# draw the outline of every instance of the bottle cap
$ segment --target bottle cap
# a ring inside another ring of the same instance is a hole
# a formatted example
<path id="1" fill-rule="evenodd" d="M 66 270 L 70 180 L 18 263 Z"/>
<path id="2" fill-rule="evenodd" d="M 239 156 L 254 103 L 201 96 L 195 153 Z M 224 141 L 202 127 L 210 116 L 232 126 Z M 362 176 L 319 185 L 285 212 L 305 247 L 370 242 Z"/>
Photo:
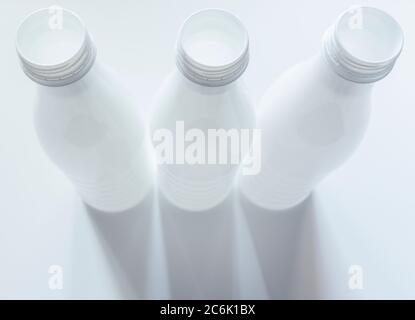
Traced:
<path id="1" fill-rule="evenodd" d="M 184 23 L 179 33 L 177 44 L 177 48 L 176 63 L 180 71 L 190 80 L 204 86 L 216 87 L 228 84 L 239 78 L 245 70 L 249 61 L 249 40 L 247 31 L 239 19 L 232 14 L 226 11 L 218 9 L 206 9 L 195 13 L 188 18 Z"/>
<path id="2" fill-rule="evenodd" d="M 351 81 L 363 83 L 368 83 L 377 81 L 383 78 L 392 70 L 394 65 L 402 50 L 404 41 L 401 27 L 389 14 L 373 7 L 358 7 L 351 7 L 339 17 L 337 21 L 326 33 L 323 40 L 323 45 L 325 56 L 334 69 L 334 71 L 344 78 Z"/>
<path id="3" fill-rule="evenodd" d="M 27 16 L 20 25 L 17 33 L 16 48 L 21 64 L 23 70 L 29 78 L 40 84 L 48 86 L 64 86 L 80 79 L 88 72 L 94 62 L 96 54 L 96 50 L 83 22 L 75 13 L 57 6 L 38 10 Z"/>

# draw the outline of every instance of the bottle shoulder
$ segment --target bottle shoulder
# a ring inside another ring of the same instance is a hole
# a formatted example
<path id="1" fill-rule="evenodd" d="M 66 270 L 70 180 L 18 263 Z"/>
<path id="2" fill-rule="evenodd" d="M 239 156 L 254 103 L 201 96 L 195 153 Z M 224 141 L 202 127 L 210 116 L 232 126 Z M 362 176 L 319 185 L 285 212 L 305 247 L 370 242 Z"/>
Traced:
<path id="1" fill-rule="evenodd" d="M 350 110 L 357 108 L 361 108 L 370 107 L 370 101 L 372 88 L 372 84 L 366 84 L 356 83 L 346 80 L 335 74 L 319 56 L 315 56 L 290 68 L 286 71 L 273 82 L 262 98 L 260 104 L 260 110 L 272 108 L 296 110 L 299 112 L 306 112 L 322 105 L 332 105 L 337 108 L 346 107 Z"/>
<path id="2" fill-rule="evenodd" d="M 92 136 L 96 142 L 105 141 L 115 136 L 124 137 L 125 141 L 130 141 L 128 135 L 135 141 L 143 136 L 145 131 L 143 118 L 136 102 L 128 97 L 121 85 L 110 76 L 100 77 L 103 73 L 96 69 L 93 73 L 77 82 L 65 87 L 38 87 L 37 97 L 35 102 L 34 115 L 35 128 L 41 137 L 55 135 L 56 139 L 76 145 L 67 139 L 75 131 L 84 132 L 83 137 Z M 81 137 L 78 144 L 82 144 Z"/>
<path id="3" fill-rule="evenodd" d="M 235 82 L 223 87 L 205 87 L 191 82 L 178 72 L 172 72 L 164 81 L 160 87 L 152 103 L 152 127 L 157 127 L 174 126 L 175 121 L 182 121 L 194 124 L 204 122 L 204 127 L 209 125 L 213 128 L 219 126 L 224 127 L 234 125 L 237 127 L 246 125 L 254 118 L 253 104 L 248 92 L 241 79 L 236 80 Z"/>
<path id="4" fill-rule="evenodd" d="M 304 161 L 306 157 L 308 162 L 316 164 L 316 169 L 323 162 L 330 166 L 346 158 L 361 141 L 368 124 L 371 106 L 369 86 L 363 89 L 357 88 L 356 84 L 339 81 L 339 84 L 327 83 L 326 70 L 321 70 L 321 65 L 316 65 L 316 61 L 307 61 L 306 63 L 295 66 L 275 81 L 261 101 L 258 118 L 258 127 L 262 130 L 263 144 L 272 146 L 284 161 L 288 163 L 296 163 L 296 170 L 301 171 L 305 166 Z"/>

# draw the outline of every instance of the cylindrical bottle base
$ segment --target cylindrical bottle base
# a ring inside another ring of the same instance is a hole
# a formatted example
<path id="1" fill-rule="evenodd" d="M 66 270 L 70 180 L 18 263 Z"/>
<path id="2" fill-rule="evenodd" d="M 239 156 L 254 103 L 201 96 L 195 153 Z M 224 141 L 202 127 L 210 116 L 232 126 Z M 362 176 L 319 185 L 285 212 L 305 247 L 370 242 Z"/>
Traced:
<path id="1" fill-rule="evenodd" d="M 262 172 L 256 176 L 240 176 L 239 183 L 239 189 L 242 195 L 255 205 L 268 210 L 285 210 L 294 207 L 302 202 L 311 194 L 312 188 L 308 185 L 302 182 L 286 178 L 278 177 L 274 175 L 266 175 Z"/>
<path id="2" fill-rule="evenodd" d="M 70 178 L 76 187 L 84 202 L 90 206 L 100 211 L 111 212 L 121 212 L 132 208 L 139 204 L 145 197 L 151 189 L 151 179 L 148 175 L 148 172 L 140 174 L 132 170 L 130 170 L 115 178 L 91 182 L 81 181 L 75 178 Z"/>
<path id="3" fill-rule="evenodd" d="M 206 211 L 218 205 L 226 199 L 233 187 L 235 172 L 233 172 L 221 177 L 207 181 L 199 181 L 188 179 L 184 179 L 169 171 L 167 167 L 161 164 L 158 171 L 158 180 L 159 188 L 163 196 L 176 207 L 189 211 Z"/>

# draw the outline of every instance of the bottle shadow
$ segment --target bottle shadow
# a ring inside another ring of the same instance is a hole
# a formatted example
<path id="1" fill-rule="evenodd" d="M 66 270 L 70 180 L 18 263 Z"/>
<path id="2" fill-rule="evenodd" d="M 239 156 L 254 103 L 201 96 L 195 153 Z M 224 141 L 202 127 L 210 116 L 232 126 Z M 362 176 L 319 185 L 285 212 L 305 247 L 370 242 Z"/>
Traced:
<path id="1" fill-rule="evenodd" d="M 74 271 L 74 297 L 93 297 L 135 299 L 145 299 L 151 297 L 160 297 L 172 299 L 228 299 L 232 298 L 267 299 L 312 299 L 322 296 L 324 278 L 321 243 L 317 226 L 318 209 L 313 196 L 295 208 L 278 212 L 261 209 L 239 194 L 231 193 L 224 202 L 211 210 L 200 212 L 190 212 L 176 207 L 154 190 L 138 206 L 124 212 L 108 214 L 86 206 L 87 214 L 80 218 L 74 234 L 77 238 L 74 245 L 76 260 Z M 108 272 L 101 271 L 94 275 L 96 268 L 102 269 L 109 268 Z M 111 293 L 115 285 L 118 293 Z M 101 282 L 111 282 L 110 286 Z"/>
<path id="2" fill-rule="evenodd" d="M 261 269 L 267 292 L 268 299 L 283 299 L 314 298 L 318 296 L 320 291 L 319 264 L 320 245 L 315 220 L 317 213 L 313 194 L 301 204 L 291 209 L 280 211 L 272 211 L 258 207 L 238 192 L 237 197 L 242 213 L 245 218 L 252 237 L 257 258 Z"/>
<path id="3" fill-rule="evenodd" d="M 172 204 L 160 193 L 159 198 L 159 208 L 166 255 L 170 292 L 172 299 L 228 299 L 232 296 L 233 286 L 233 198 L 231 194 L 223 202 L 214 208 L 206 211 L 192 212 L 177 208 Z"/>
<path id="4" fill-rule="evenodd" d="M 110 213 L 102 212 L 86 205 L 87 212 L 100 244 L 105 256 L 106 261 L 112 270 L 111 275 L 118 287 L 122 299 L 142 299 L 147 297 L 148 287 L 148 271 L 153 224 L 154 191 L 151 191 L 142 202 L 135 207 L 122 212 Z"/>

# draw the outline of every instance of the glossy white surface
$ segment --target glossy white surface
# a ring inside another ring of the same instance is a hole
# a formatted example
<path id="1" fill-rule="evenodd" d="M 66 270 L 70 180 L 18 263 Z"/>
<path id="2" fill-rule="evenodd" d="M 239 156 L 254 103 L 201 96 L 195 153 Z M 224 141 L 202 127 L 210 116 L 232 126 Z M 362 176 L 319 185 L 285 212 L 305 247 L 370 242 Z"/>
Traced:
<path id="1" fill-rule="evenodd" d="M 69 181 L 48 159 L 38 143 L 33 124 L 33 110 L 30 106 L 35 96 L 35 87 L 19 68 L 15 50 L 15 32 L 22 18 L 33 10 L 57 3 L 63 5 L 68 1 L 46 0 L 0 1 L 0 14 L 2 18 L 0 61 L 1 76 L 0 139 L 0 298 L 90 298 L 157 297 L 273 298 L 290 297 L 332 298 L 415 298 L 415 257 L 413 252 L 415 215 L 414 183 L 415 179 L 414 110 L 415 2 L 410 0 L 260 1 L 253 6 L 251 1 L 210 1 L 208 5 L 234 11 L 246 25 L 251 38 L 251 63 L 243 77 L 257 102 L 275 78 L 292 65 L 313 55 L 320 49 L 321 35 L 340 13 L 356 2 L 380 7 L 393 15 L 401 24 L 406 36 L 405 49 L 391 74 L 374 87 L 372 114 L 365 137 L 358 150 L 348 162 L 319 185 L 311 200 L 294 212 L 279 214 L 229 200 L 209 214 L 187 213 L 173 208 L 165 202 L 143 202 L 137 209 L 122 216 L 102 215 L 87 211 Z M 122 1 L 74 1 L 68 6 L 85 20 L 98 48 L 99 59 L 115 68 L 126 80 L 141 106 L 147 106 L 166 75 L 174 68 L 174 47 L 178 29 L 188 15 L 207 6 L 205 1 Z M 64 272 L 64 290 L 48 289 L 48 267 L 54 264 L 62 265 Z M 364 272 L 364 290 L 350 290 L 348 286 L 350 265 L 362 265 Z"/>

